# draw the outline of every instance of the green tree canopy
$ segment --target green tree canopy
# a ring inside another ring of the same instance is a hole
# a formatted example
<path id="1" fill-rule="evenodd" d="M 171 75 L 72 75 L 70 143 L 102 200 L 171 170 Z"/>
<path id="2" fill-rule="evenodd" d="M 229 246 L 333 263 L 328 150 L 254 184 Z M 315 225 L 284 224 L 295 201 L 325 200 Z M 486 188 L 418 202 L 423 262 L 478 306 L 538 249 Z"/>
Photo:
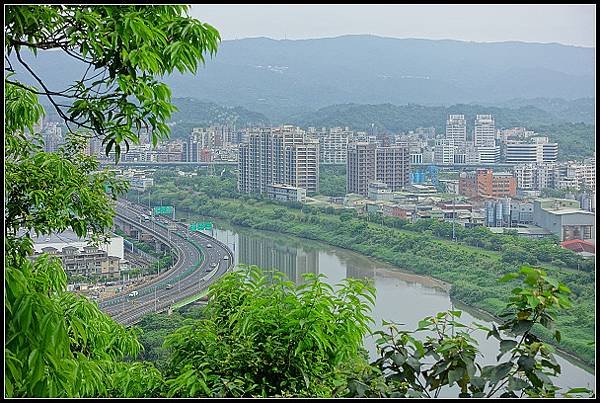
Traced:
<path id="1" fill-rule="evenodd" d="M 5 157 L 5 317 L 6 397 L 152 396 L 160 387 L 162 379 L 155 367 L 137 363 L 125 363 L 122 359 L 136 356 L 141 348 L 136 331 L 121 326 L 100 311 L 95 303 L 66 292 L 66 275 L 60 260 L 44 254 L 33 260 L 32 234 L 46 234 L 71 229 L 81 237 L 88 236 L 98 242 L 111 226 L 114 213 L 111 197 L 115 200 L 128 186 L 107 171 L 99 170 L 97 161 L 82 152 L 87 137 L 94 136 L 103 139 L 107 153 L 114 148 L 118 162 L 121 144 L 138 143 L 141 129 L 151 130 L 154 144 L 168 133 L 165 121 L 173 110 L 169 89 L 156 78 L 174 71 L 196 71 L 198 62 L 204 62 L 204 53 L 214 54 L 220 36 L 215 29 L 185 15 L 187 6 L 56 6 L 20 5 L 5 7 Z M 53 91 L 24 60 L 21 53 L 26 49 L 33 51 L 56 49 L 82 63 L 87 69 L 82 79 L 62 91 Z M 67 143 L 54 153 L 43 152 L 40 136 L 33 131 L 44 112 L 38 101 L 38 94 L 48 98 L 68 127 Z M 26 86 L 16 72 L 12 63 L 18 63 L 37 80 L 38 87 Z"/>

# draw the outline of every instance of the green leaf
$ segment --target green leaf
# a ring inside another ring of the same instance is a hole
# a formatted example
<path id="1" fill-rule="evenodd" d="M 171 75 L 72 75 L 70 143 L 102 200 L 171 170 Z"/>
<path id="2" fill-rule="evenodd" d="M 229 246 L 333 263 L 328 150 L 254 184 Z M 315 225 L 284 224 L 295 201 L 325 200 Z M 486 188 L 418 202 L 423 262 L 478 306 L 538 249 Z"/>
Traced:
<path id="1" fill-rule="evenodd" d="M 532 309 L 534 309 L 539 305 L 540 301 L 539 299 L 533 296 L 529 295 L 527 295 L 526 300 L 527 298 L 527 302 Z"/>
<path id="2" fill-rule="evenodd" d="M 573 388 L 568 390 L 566 393 L 570 394 L 585 393 L 592 393 L 592 391 L 586 388 L 580 387 L 576 387 L 578 388 Z"/>
<path id="3" fill-rule="evenodd" d="M 555 279 L 550 277 L 546 277 L 545 281 L 554 287 L 557 288 L 559 288 L 559 284 L 558 280 Z"/>
<path id="4" fill-rule="evenodd" d="M 473 376 L 475 377 L 471 377 L 470 381 L 472 385 L 476 387 L 477 389 L 482 390 L 484 389 L 486 383 L 487 383 L 486 379 L 485 379 L 481 377 Z"/>
<path id="5" fill-rule="evenodd" d="M 500 381 L 506 378 L 513 366 L 513 362 L 506 362 L 496 366 L 495 366 L 491 373 L 490 380 L 491 384 L 496 384 Z"/>
<path id="6" fill-rule="evenodd" d="M 498 361 L 506 352 L 511 350 L 515 347 L 516 347 L 518 343 L 516 341 L 512 340 L 502 340 L 500 343 L 500 353 L 497 357 Z"/>
<path id="7" fill-rule="evenodd" d="M 521 369 L 525 371 L 532 371 L 535 366 L 536 362 L 534 358 L 529 356 L 520 356 L 517 362 L 519 369 Z"/>
<path id="8" fill-rule="evenodd" d="M 511 332 L 516 335 L 520 335 L 525 333 L 529 331 L 533 325 L 534 323 L 533 321 L 529 320 L 517 320 L 519 321 L 515 322 L 511 329 Z"/>
<path id="9" fill-rule="evenodd" d="M 465 368 L 461 367 L 456 367 L 458 368 L 453 369 L 448 372 L 448 386 L 452 386 L 455 382 L 461 379 L 462 379 L 465 374 Z"/>
<path id="10" fill-rule="evenodd" d="M 499 332 L 495 324 L 492 324 L 492 330 L 487 333 L 486 339 L 489 339 L 490 336 L 492 336 L 497 339 L 500 340 L 501 340 Z"/>
<path id="11" fill-rule="evenodd" d="M 510 281 L 514 279 L 519 277 L 519 273 L 508 273 L 500 278 L 498 281 L 499 282 L 505 282 Z"/>
<path id="12" fill-rule="evenodd" d="M 544 373 L 540 370 L 534 370 L 535 375 L 545 384 L 547 385 L 551 385 L 552 383 L 551 379 Z"/>
<path id="13" fill-rule="evenodd" d="M 529 386 L 528 382 L 522 379 L 511 376 L 511 377 L 508 378 L 508 390 L 511 391 L 518 391 L 523 389 Z"/>
<path id="14" fill-rule="evenodd" d="M 396 365 L 401 366 L 405 363 L 407 359 L 406 355 L 405 355 L 401 353 L 394 353 L 392 356 L 392 360 Z"/>

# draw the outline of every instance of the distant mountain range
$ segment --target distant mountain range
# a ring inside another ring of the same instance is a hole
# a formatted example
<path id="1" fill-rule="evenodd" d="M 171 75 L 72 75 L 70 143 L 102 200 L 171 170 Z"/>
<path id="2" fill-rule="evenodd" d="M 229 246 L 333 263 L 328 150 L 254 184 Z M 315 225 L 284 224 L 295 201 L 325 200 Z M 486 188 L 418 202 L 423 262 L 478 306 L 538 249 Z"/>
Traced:
<path id="1" fill-rule="evenodd" d="M 394 104 L 416 103 L 426 105 L 450 105 L 458 103 L 495 103 L 517 98 L 558 98 L 571 99 L 595 96 L 595 60 L 594 49 L 554 44 L 508 42 L 496 43 L 477 43 L 446 40 L 398 39 L 359 35 L 324 39 L 296 40 L 276 40 L 260 38 L 225 41 L 220 45 L 218 53 L 196 77 L 189 75 L 175 75 L 168 80 L 177 96 L 202 96 L 218 103 L 243 106 L 274 118 L 278 118 L 317 109 L 328 105 L 346 103 L 371 104 L 389 103 Z"/>
<path id="2" fill-rule="evenodd" d="M 416 104 L 434 106 L 475 103 L 485 105 L 518 107 L 531 105 L 555 114 L 564 114 L 566 119 L 587 119 L 592 102 L 584 101 L 584 107 L 565 108 L 557 98 L 569 102 L 579 98 L 595 97 L 595 49 L 555 44 L 525 43 L 520 42 L 478 43 L 447 40 L 399 39 L 360 35 L 333 38 L 301 40 L 275 40 L 262 38 L 222 41 L 216 54 L 196 76 L 176 74 L 164 79 L 172 88 L 174 97 L 208 100 L 219 104 L 237 106 L 261 113 L 274 122 L 300 116 L 334 104 Z M 38 58 L 28 57 L 30 62 L 54 88 L 62 89 L 84 72 L 60 52 L 48 51 L 38 53 Z M 536 104 L 528 100 L 541 98 L 546 99 Z"/>

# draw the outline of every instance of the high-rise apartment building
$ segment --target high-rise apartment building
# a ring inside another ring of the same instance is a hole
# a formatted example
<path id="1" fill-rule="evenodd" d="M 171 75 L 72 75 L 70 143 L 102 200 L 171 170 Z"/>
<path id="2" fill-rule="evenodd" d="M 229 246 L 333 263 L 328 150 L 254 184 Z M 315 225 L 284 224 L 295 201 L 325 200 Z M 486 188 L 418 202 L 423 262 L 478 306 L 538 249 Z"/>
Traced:
<path id="1" fill-rule="evenodd" d="M 410 184 L 410 158 L 409 147 L 405 145 L 397 145 L 388 147 L 378 147 L 376 150 L 376 180 L 380 182 L 385 183 L 392 192 L 399 191 Z"/>
<path id="2" fill-rule="evenodd" d="M 44 152 L 54 152 L 58 151 L 59 146 L 63 143 L 62 129 L 57 122 L 47 122 L 44 127 L 42 134 L 44 143 Z"/>
<path id="3" fill-rule="evenodd" d="M 348 144 L 347 155 L 347 193 L 353 193 L 365 196 L 368 196 L 368 182 L 375 181 L 376 175 L 376 144 L 364 142 L 357 142 Z"/>
<path id="4" fill-rule="evenodd" d="M 465 147 L 466 143 L 466 123 L 464 115 L 449 115 L 446 125 L 446 133 L 445 137 L 449 143 L 458 147 Z"/>
<path id="5" fill-rule="evenodd" d="M 521 164 L 513 167 L 513 175 L 516 180 L 518 189 L 527 190 L 535 190 L 536 182 L 535 180 L 536 176 L 536 170 L 534 164 Z"/>
<path id="6" fill-rule="evenodd" d="M 347 128 L 334 127 L 327 131 L 322 131 L 314 134 L 318 136 L 320 144 L 320 162 L 327 164 L 341 164 L 346 163 L 347 149 L 349 139 L 353 132 L 352 132 Z"/>
<path id="7" fill-rule="evenodd" d="M 554 171 L 554 184 L 556 188 L 563 189 L 588 190 L 595 191 L 595 164 L 567 163 L 563 165 L 557 166 Z"/>
<path id="8" fill-rule="evenodd" d="M 238 158 L 239 175 L 238 180 L 238 191 L 246 193 L 268 193 L 272 184 L 282 184 L 304 188 L 308 192 L 318 192 L 319 186 L 319 141 L 307 139 L 304 132 L 291 126 L 284 126 L 277 128 L 265 128 L 253 131 L 248 134 L 246 142 L 240 144 Z"/>
<path id="9" fill-rule="evenodd" d="M 495 139 L 496 135 L 495 124 L 494 118 L 490 115 L 477 115 L 476 117 L 474 129 L 474 135 L 473 140 L 475 147 L 491 147 L 495 146 Z"/>
<path id="10" fill-rule="evenodd" d="M 100 138 L 96 137 L 92 137 L 87 140 L 87 143 L 85 151 L 86 154 L 92 156 L 98 156 L 101 154 L 105 154 L 102 152 L 104 148 L 102 144 L 102 140 Z"/>
<path id="11" fill-rule="evenodd" d="M 409 147 L 405 144 L 399 144 L 387 147 L 378 147 L 373 143 L 360 142 L 348 144 L 347 169 L 347 192 L 359 194 L 363 196 L 368 196 L 369 183 L 376 181 L 386 184 L 390 191 L 400 191 L 406 186 L 410 184 L 410 156 Z"/>
<path id="12" fill-rule="evenodd" d="M 534 189 L 539 190 L 547 188 L 555 188 L 556 186 L 557 173 L 558 169 L 556 164 L 552 163 L 543 164 L 537 165 L 535 170 L 534 177 Z"/>
<path id="13" fill-rule="evenodd" d="M 309 192 L 319 192 L 319 140 L 307 140 L 299 144 L 293 144 L 285 148 L 285 157 L 284 168 L 285 174 L 284 183 L 294 187 L 306 189 Z"/>
<path id="14" fill-rule="evenodd" d="M 458 151 L 458 147 L 455 145 L 453 140 L 443 139 L 436 141 L 434 148 L 434 154 L 433 161 L 437 164 L 447 165 L 450 164 L 454 164 L 455 155 Z"/>
<path id="15" fill-rule="evenodd" d="M 199 162 L 199 153 L 202 148 L 199 143 L 197 138 L 193 132 L 186 143 L 183 146 L 183 150 L 184 160 L 187 162 Z"/>

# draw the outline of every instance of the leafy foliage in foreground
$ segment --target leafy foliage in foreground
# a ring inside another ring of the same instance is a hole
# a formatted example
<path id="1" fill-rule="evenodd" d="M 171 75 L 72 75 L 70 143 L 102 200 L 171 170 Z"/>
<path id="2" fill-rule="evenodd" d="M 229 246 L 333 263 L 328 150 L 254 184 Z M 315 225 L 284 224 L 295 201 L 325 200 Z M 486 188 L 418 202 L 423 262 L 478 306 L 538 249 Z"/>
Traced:
<path id="1" fill-rule="evenodd" d="M 335 292 L 316 275 L 307 276 L 302 284 L 294 285 L 278 273 L 267 273 L 254 266 L 241 266 L 210 288 L 211 299 L 207 307 L 192 314 L 200 319 L 172 319 L 163 315 L 150 315 L 141 325 L 147 331 L 184 324 L 164 340 L 168 357 L 162 394 L 171 397 L 238 397 L 261 396 L 314 397 L 438 397 L 442 394 L 463 397 L 593 397 L 594 393 L 584 387 L 561 391 L 549 377 L 560 374 L 561 368 L 553 356 L 554 349 L 531 333 L 534 324 L 544 326 L 560 341 L 561 333 L 552 327 L 557 312 L 570 306 L 570 290 L 538 268 L 524 266 L 517 272 L 503 276 L 501 283 L 521 279 L 503 313 L 501 325 L 490 328 L 477 323 L 468 326 L 459 322 L 462 311 L 452 310 L 424 318 L 414 331 L 399 330 L 399 325 L 383 321 L 386 329 L 376 332 L 379 357 L 371 364 L 361 346 L 369 317 L 365 315 L 372 304 L 373 289 L 360 281 L 349 279 Z M 500 350 L 495 365 L 479 365 L 480 354 L 473 332 L 482 331 L 500 341 Z"/>
<path id="2" fill-rule="evenodd" d="M 127 190 L 127 186 L 110 172 L 100 170 L 96 160 L 84 154 L 85 140 L 95 136 L 102 139 L 108 153 L 114 149 L 118 161 L 121 144 L 138 143 L 141 129 L 151 130 L 154 144 L 169 133 L 165 121 L 174 109 L 170 102 L 170 90 L 154 77 L 175 71 L 194 71 L 204 52 L 214 54 L 219 37 L 215 29 L 185 15 L 186 6 L 108 6 L 12 5 L 6 7 L 5 32 L 5 228 L 5 381 L 7 397 L 78 397 L 155 396 L 162 387 L 163 378 L 151 364 L 125 362 L 142 350 L 135 331 L 119 325 L 100 311 L 95 303 L 66 292 L 66 275 L 60 260 L 44 254 L 32 261 L 32 234 L 43 235 L 71 229 L 80 237 L 89 236 L 95 243 L 105 238 L 105 231 L 111 227 L 114 213 L 111 197 L 115 199 Z M 23 50 L 37 50 L 59 49 L 84 65 L 85 75 L 64 91 L 52 91 L 21 56 Z M 43 152 L 40 136 L 33 129 L 44 113 L 36 95 L 45 95 L 69 128 L 66 144 L 56 153 Z M 34 78 L 39 88 L 24 85 L 15 67 L 17 63 Z"/>
<path id="3" fill-rule="evenodd" d="M 111 196 L 105 192 L 105 186 L 110 189 L 113 197 L 123 193 L 127 187 L 111 173 L 98 170 L 97 162 L 81 152 L 82 143 L 73 139 L 57 153 L 43 153 L 35 135 L 27 138 L 24 131 L 39 119 L 42 111 L 34 96 L 20 88 L 8 85 L 7 92 L 7 126 L 12 131 L 6 132 L 5 193 L 5 319 L 6 395 L 10 397 L 33 396 L 37 397 L 58 396 L 103 396 L 123 393 L 114 377 L 130 370 L 114 363 L 128 356 L 136 356 L 141 348 L 134 331 L 117 324 L 86 299 L 66 292 L 66 274 L 59 259 L 43 254 L 33 262 L 28 258 L 33 252 L 31 233 L 44 235 L 70 228 L 81 238 L 91 232 L 93 240 L 100 241 L 112 222 Z M 137 364 L 133 369 L 143 374 L 148 370 Z M 28 112 L 20 115 L 14 114 L 20 110 Z"/>
<path id="4" fill-rule="evenodd" d="M 377 341 L 380 357 L 372 364 L 374 368 L 349 382 L 345 391 L 347 396 L 358 397 L 438 397 L 443 388 L 459 385 L 459 397 L 524 397 L 593 396 L 592 392 L 582 387 L 560 392 L 558 387 L 554 386 L 548 375 L 560 375 L 560 366 L 553 356 L 553 349 L 530 332 L 535 323 L 552 330 L 557 311 L 571 306 L 568 297 L 570 291 L 565 285 L 547 276 L 543 270 L 525 266 L 517 273 L 509 273 L 499 281 L 506 281 L 519 277 L 523 277 L 523 285 L 514 289 L 504 312 L 501 316 L 505 318 L 501 326 L 490 329 L 475 323 L 469 327 L 457 321 L 462 311 L 448 311 L 423 319 L 415 331 L 400 331 L 394 323 L 385 331 L 376 332 L 380 337 Z M 478 354 L 477 341 L 470 335 L 477 330 L 487 331 L 487 338 L 492 336 L 500 341 L 500 352 L 497 357 L 498 364 L 481 367 L 476 360 Z M 425 341 L 416 335 L 421 332 L 426 332 Z M 560 341 L 560 332 L 556 330 L 553 336 Z M 506 331 L 509 337 L 499 332 Z"/>
<path id="5" fill-rule="evenodd" d="M 356 279 L 345 279 L 337 291 L 320 280 L 323 275 L 306 274 L 304 283 L 297 286 L 279 273 L 268 275 L 254 265 L 245 269 L 228 274 L 209 289 L 210 302 L 206 310 L 206 318 L 184 326 L 165 339 L 165 346 L 171 350 L 168 374 L 169 396 L 186 397 L 209 396 L 215 397 L 284 396 L 330 396 L 334 387 L 344 382 L 339 373 L 340 365 L 360 359 L 363 339 L 369 330 L 370 310 L 374 302 L 374 288 Z"/>

